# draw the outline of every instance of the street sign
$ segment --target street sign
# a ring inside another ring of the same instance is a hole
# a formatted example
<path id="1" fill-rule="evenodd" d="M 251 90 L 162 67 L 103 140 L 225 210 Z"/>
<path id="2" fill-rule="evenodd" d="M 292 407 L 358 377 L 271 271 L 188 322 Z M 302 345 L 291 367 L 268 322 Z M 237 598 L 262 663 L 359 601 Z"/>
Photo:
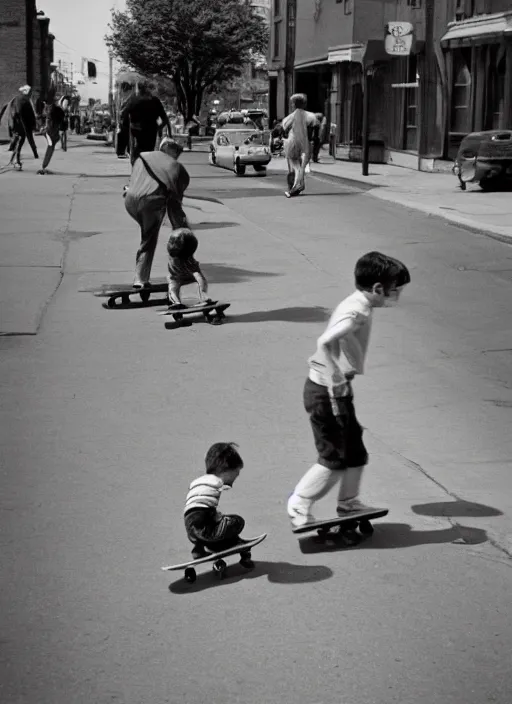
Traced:
<path id="1" fill-rule="evenodd" d="M 407 56 L 410 54 L 413 40 L 413 25 L 408 22 L 390 22 L 386 25 L 385 50 L 387 54 L 395 56 Z"/>

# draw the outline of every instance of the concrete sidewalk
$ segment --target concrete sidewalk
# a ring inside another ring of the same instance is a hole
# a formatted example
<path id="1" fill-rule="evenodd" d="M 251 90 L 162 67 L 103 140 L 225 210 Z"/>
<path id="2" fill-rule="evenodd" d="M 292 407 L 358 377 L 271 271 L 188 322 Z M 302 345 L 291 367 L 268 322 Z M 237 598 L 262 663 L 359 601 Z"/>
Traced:
<path id="1" fill-rule="evenodd" d="M 452 173 L 426 173 L 386 164 L 371 164 L 369 177 L 362 176 L 362 165 L 359 163 L 332 159 L 324 150 L 320 157 L 320 163 L 311 165 L 311 171 L 316 177 L 337 180 L 358 188 L 364 188 L 371 196 L 440 217 L 462 227 L 484 233 L 505 242 L 512 241 L 512 192 L 483 192 L 477 184 L 469 184 L 466 192 L 460 190 L 457 179 Z M 269 170 L 279 172 L 287 170 L 286 160 L 282 158 L 272 159 Z"/>

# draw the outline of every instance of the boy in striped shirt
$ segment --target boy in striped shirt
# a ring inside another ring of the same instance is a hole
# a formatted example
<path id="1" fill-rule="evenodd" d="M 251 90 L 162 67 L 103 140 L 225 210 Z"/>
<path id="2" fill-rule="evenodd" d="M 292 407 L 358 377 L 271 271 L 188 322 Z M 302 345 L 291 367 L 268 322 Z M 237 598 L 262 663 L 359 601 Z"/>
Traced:
<path id="1" fill-rule="evenodd" d="M 188 538 L 193 544 L 192 557 L 197 560 L 207 555 L 206 549 L 210 552 L 218 552 L 236 545 L 245 524 L 244 519 L 236 514 L 224 515 L 217 509 L 221 492 L 230 489 L 243 467 L 243 462 L 237 450 L 238 445 L 231 443 L 216 443 L 210 447 L 205 457 L 206 473 L 193 481 L 190 485 L 185 504 L 184 515 L 185 526 Z"/>

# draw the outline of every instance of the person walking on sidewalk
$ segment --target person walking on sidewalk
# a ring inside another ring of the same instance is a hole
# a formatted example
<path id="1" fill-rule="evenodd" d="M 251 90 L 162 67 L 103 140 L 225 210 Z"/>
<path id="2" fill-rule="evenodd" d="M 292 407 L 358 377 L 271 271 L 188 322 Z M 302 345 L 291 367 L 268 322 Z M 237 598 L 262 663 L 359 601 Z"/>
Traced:
<path id="1" fill-rule="evenodd" d="M 8 111 L 12 132 L 12 138 L 9 150 L 13 151 L 9 164 L 18 166 L 21 170 L 22 165 L 21 160 L 21 151 L 26 139 L 28 141 L 33 153 L 35 159 L 38 159 L 38 153 L 33 134 L 37 126 L 37 121 L 35 111 L 31 99 L 32 88 L 28 84 L 19 88 L 19 95 L 14 98 L 6 107 L 2 112 Z"/>
<path id="2" fill-rule="evenodd" d="M 47 106 L 47 110 L 45 132 L 45 136 L 47 143 L 47 148 L 43 161 L 42 168 L 37 172 L 40 176 L 48 173 L 47 168 L 53 156 L 56 146 L 60 139 L 60 134 L 66 119 L 66 113 L 69 103 L 69 96 L 64 96 L 58 103 L 54 102 Z"/>
<path id="3" fill-rule="evenodd" d="M 363 431 L 356 417 L 353 400 L 352 381 L 355 375 L 363 373 L 371 326 L 373 309 L 396 303 L 404 286 L 410 282 L 410 274 L 402 262 L 378 252 L 369 252 L 357 261 L 355 269 L 355 292 L 342 301 L 333 312 L 325 331 L 318 340 L 316 352 L 308 361 L 310 371 L 304 387 L 304 405 L 309 417 L 318 454 L 317 461 L 300 480 L 288 500 L 287 509 L 293 527 L 299 527 L 315 521 L 311 511 L 312 505 L 339 483 L 337 514 L 342 516 L 368 508 L 358 499 L 363 470 L 368 461 L 368 455 L 363 442 Z"/>
<path id="4" fill-rule="evenodd" d="M 129 146 L 130 156 L 132 167 L 142 152 L 154 151 L 159 127 L 163 124 L 167 129 L 167 137 L 172 136 L 169 120 L 162 103 L 158 97 L 151 94 L 147 85 L 141 84 L 139 88 L 139 93 L 131 95 L 124 108 L 121 116 L 122 130 L 129 135 Z"/>
<path id="5" fill-rule="evenodd" d="M 286 138 L 284 144 L 284 152 L 288 162 L 288 189 L 284 194 L 289 198 L 300 194 L 305 188 L 305 172 L 310 160 L 311 150 L 312 132 L 317 123 L 317 119 L 313 113 L 306 111 L 307 99 L 306 94 L 293 94 L 290 99 L 292 112 L 283 119 L 282 126 Z"/>
<path id="6" fill-rule="evenodd" d="M 133 167 L 130 183 L 125 192 L 125 206 L 128 213 L 140 226 L 141 240 L 137 255 L 133 288 L 143 288 L 149 285 L 152 264 L 160 230 L 166 211 L 168 215 L 173 229 L 188 228 L 188 222 L 182 207 L 183 195 L 189 184 L 190 178 L 184 166 L 177 161 L 183 149 L 179 144 L 170 138 L 163 138 L 158 151 L 142 152 Z"/>

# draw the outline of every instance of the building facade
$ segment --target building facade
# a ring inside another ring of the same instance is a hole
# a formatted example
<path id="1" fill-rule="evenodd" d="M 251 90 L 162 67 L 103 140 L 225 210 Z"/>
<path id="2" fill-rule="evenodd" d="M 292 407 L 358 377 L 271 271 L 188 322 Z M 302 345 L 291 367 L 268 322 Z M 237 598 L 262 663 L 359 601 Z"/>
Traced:
<path id="1" fill-rule="evenodd" d="M 463 136 L 474 130 L 512 127 L 512 0 L 313 0 L 275 0 L 271 19 L 270 66 L 272 72 L 268 89 L 272 97 L 272 78 L 276 83 L 276 102 L 285 113 L 290 90 L 279 90 L 292 61 L 292 90 L 306 92 L 310 109 L 327 114 L 336 136 L 338 158 L 361 159 L 364 71 L 368 76 L 371 158 L 428 170 L 442 168 L 442 161 L 453 157 Z M 402 32 L 407 25 L 412 29 L 409 54 L 388 54 L 385 49 L 386 32 L 392 41 L 397 25 Z M 290 27 L 287 17 L 274 14 L 294 4 L 293 39 L 277 25 Z"/>
<path id="2" fill-rule="evenodd" d="M 32 86 L 34 102 L 46 99 L 50 86 L 51 64 L 53 60 L 53 36 L 49 31 L 49 18 L 37 12 L 35 0 L 1 0 L 0 5 L 0 106 L 3 105 L 15 95 L 21 85 L 28 84 Z"/>

